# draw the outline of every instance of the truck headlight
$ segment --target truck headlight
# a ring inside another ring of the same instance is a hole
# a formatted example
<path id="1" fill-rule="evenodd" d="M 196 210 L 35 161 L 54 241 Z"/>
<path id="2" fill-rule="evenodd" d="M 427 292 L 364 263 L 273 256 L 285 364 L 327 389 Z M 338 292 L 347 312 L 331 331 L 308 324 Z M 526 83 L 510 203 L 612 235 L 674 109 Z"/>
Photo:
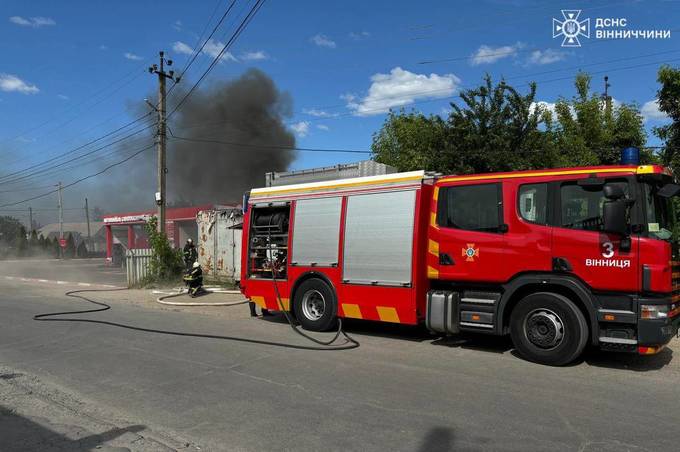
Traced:
<path id="1" fill-rule="evenodd" d="M 667 318 L 669 310 L 669 305 L 641 305 L 640 310 L 640 319 L 658 319 Z"/>

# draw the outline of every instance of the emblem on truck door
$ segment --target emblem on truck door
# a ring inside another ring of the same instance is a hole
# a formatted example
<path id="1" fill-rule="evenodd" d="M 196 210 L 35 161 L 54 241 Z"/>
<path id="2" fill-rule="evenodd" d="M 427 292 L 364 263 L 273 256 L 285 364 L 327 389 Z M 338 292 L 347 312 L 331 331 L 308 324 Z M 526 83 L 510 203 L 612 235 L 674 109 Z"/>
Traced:
<path id="1" fill-rule="evenodd" d="M 479 249 L 475 248 L 475 244 L 473 243 L 470 243 L 466 244 L 467 248 L 462 248 L 462 257 L 466 257 L 466 261 L 470 262 L 474 262 L 475 261 L 474 257 L 479 257 Z"/>

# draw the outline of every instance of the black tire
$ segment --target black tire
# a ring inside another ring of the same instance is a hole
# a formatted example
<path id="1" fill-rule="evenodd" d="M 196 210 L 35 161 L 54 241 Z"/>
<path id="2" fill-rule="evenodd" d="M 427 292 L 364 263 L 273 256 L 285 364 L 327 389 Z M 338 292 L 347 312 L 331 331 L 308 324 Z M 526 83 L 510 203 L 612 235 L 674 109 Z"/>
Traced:
<path id="1" fill-rule="evenodd" d="M 515 347 L 522 357 L 531 361 L 546 365 L 559 366 L 565 365 L 577 359 L 583 351 L 588 339 L 589 330 L 585 317 L 576 305 L 568 298 L 559 294 L 544 292 L 530 294 L 518 302 L 511 314 L 510 323 L 511 337 Z"/>
<path id="2" fill-rule="evenodd" d="M 312 278 L 302 282 L 295 292 L 293 308 L 296 318 L 304 329 L 314 331 L 327 331 L 334 328 L 337 323 L 337 298 L 333 289 L 324 281 L 318 278 Z"/>

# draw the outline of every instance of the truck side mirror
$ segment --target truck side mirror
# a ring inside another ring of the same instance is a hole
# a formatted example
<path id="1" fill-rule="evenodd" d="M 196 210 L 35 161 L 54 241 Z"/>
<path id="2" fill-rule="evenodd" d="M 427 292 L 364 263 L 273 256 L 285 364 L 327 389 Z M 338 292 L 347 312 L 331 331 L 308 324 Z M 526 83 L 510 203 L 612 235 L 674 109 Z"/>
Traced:
<path id="1" fill-rule="evenodd" d="M 603 206 L 603 228 L 605 232 L 615 233 L 623 236 L 627 235 L 626 201 L 619 199 L 606 201 Z"/>
<path id="2" fill-rule="evenodd" d="M 672 183 L 668 183 L 659 189 L 657 193 L 659 197 L 667 198 L 671 198 L 680 194 L 680 186 Z"/>
<path id="3" fill-rule="evenodd" d="M 614 184 L 605 184 L 603 188 L 603 193 L 606 198 L 610 200 L 618 200 L 624 198 L 625 194 L 621 186 Z"/>

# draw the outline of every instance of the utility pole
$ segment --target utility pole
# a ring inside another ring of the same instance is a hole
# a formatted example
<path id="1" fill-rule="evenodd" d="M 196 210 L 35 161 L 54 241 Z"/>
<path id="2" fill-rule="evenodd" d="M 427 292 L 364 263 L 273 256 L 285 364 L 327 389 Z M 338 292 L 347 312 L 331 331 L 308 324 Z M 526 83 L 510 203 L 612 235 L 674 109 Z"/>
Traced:
<path id="1" fill-rule="evenodd" d="M 159 97 L 157 109 L 158 114 L 157 151 L 158 156 L 157 169 L 157 179 L 158 191 L 155 198 L 158 206 L 158 232 L 165 232 L 166 214 L 166 176 L 167 172 L 166 159 L 166 79 L 174 80 L 174 71 L 165 72 L 165 64 L 172 66 L 172 60 L 166 60 L 164 57 L 164 51 L 159 51 L 159 65 L 154 64 L 148 68 L 149 73 L 158 75 L 159 88 L 158 95 Z"/>
<path id="2" fill-rule="evenodd" d="M 33 230 L 33 222 L 32 207 L 30 207 L 28 208 L 29 212 L 29 234 L 32 234 Z"/>
<path id="3" fill-rule="evenodd" d="M 88 200 L 89 199 L 85 198 L 85 213 L 87 225 L 87 232 L 88 246 L 90 246 L 91 240 L 91 235 L 90 222 L 89 213 Z"/>
<path id="4" fill-rule="evenodd" d="M 611 99 L 609 95 L 608 94 L 608 90 L 611 86 L 611 84 L 607 81 L 609 80 L 608 76 L 604 76 L 604 93 L 603 97 L 605 102 L 605 107 L 607 111 L 610 109 L 611 105 Z"/>
<path id="5" fill-rule="evenodd" d="M 59 219 L 60 227 L 59 238 L 59 242 L 60 247 L 59 248 L 60 252 L 59 253 L 61 258 L 63 258 L 63 248 L 61 245 L 63 238 L 63 205 L 62 188 L 62 184 L 60 181 L 58 184 L 58 195 Z"/>

